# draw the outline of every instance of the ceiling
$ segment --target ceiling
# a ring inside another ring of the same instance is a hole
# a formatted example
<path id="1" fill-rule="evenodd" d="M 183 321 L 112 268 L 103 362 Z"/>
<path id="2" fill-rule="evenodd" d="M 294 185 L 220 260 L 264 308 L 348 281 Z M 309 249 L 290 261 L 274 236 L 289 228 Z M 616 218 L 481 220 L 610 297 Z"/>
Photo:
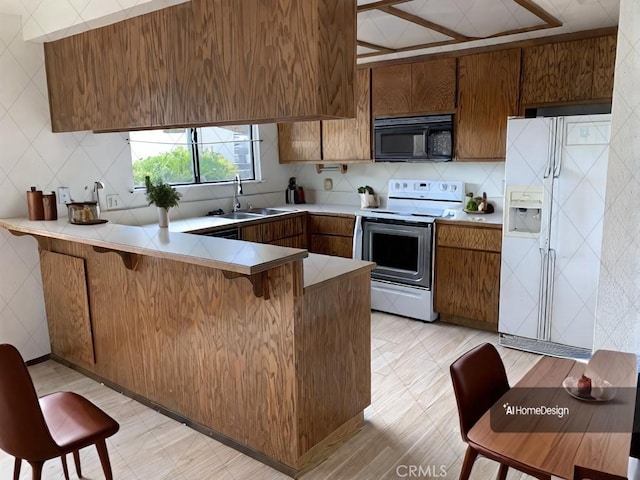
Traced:
<path id="1" fill-rule="evenodd" d="M 357 34 L 358 44 L 358 64 L 474 47 L 478 47 L 532 38 L 613 26 L 617 25 L 619 14 L 619 0 L 358 0 Z"/>
<path id="2" fill-rule="evenodd" d="M 358 10 L 357 22 L 358 64 L 476 47 L 618 25 L 619 0 L 357 0 Z M 155 9 L 186 0 L 54 0 L 0 0 L 0 14 L 22 15 L 25 30 L 33 23 L 40 27 L 35 34 L 24 36 L 30 40 L 40 40 L 36 34 L 43 34 L 42 40 L 52 40 L 52 34 L 63 36 L 100 25 L 100 16 L 107 20 L 106 11 L 115 19 L 114 12 L 131 10 L 131 5 L 147 4 Z M 69 25 L 57 25 L 67 17 Z M 67 11 L 60 8 L 61 3 L 68 7 Z M 48 26 L 54 20 L 54 16 L 56 25 Z"/>

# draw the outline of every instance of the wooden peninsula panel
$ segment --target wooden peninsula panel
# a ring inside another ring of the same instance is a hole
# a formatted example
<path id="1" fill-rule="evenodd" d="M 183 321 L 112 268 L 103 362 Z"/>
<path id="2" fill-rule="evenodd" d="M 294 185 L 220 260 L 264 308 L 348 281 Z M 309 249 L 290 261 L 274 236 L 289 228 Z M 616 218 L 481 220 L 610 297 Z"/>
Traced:
<path id="1" fill-rule="evenodd" d="M 81 367 L 84 371 L 185 419 L 209 432 L 216 438 L 292 476 L 308 469 L 333 451 L 362 425 L 364 408 L 370 404 L 370 270 L 328 279 L 303 290 L 303 265 L 300 259 L 275 266 L 264 273 L 269 296 L 256 297 L 252 284 L 244 277 L 230 278 L 221 270 L 167 258 L 142 255 L 134 268 L 128 268 L 118 252 L 60 239 L 48 238 L 46 255 L 62 255 L 86 263 L 86 276 L 92 315 L 96 363 L 87 365 L 59 352 L 55 357 Z M 47 287 L 59 281 L 66 271 L 51 270 Z M 57 307 L 65 309 L 70 300 L 56 297 Z"/>
<path id="2" fill-rule="evenodd" d="M 303 455 L 340 426 L 363 411 L 371 396 L 371 362 L 365 364 L 359 360 L 368 356 L 371 345 L 371 322 L 362 312 L 370 309 L 370 273 L 351 278 L 349 282 L 335 282 L 305 293 L 298 301 L 305 314 L 296 331 L 296 354 L 301 382 L 297 389 L 297 402 L 300 408 L 299 423 L 300 431 L 306 434 L 299 439 L 298 454 Z M 346 389 L 353 391 L 354 395 L 343 395 Z"/>
<path id="3" fill-rule="evenodd" d="M 76 362 L 82 366 L 89 367 L 95 363 L 93 340 L 85 270 L 85 262 L 82 258 L 46 251 L 40 251 L 40 262 L 46 309 L 52 353 Z"/>

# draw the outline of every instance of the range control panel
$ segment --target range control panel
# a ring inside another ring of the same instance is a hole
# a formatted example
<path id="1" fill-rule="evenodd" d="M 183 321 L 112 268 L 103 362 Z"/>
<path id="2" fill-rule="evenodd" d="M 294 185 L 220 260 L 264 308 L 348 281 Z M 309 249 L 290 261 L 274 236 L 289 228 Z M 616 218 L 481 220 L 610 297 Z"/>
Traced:
<path id="1" fill-rule="evenodd" d="M 465 193 L 464 182 L 454 181 L 428 180 L 414 180 L 390 179 L 388 186 L 389 197 L 402 198 L 408 198 L 424 200 L 441 201 L 448 201 L 459 202 L 463 200 Z"/>

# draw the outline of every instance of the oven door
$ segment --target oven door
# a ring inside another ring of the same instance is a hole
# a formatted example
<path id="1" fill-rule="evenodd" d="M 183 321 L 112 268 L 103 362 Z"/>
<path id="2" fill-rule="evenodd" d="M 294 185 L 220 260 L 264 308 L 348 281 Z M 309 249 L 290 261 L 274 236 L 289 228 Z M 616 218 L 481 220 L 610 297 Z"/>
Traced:
<path id="1" fill-rule="evenodd" d="M 377 267 L 370 273 L 373 279 L 429 289 L 431 288 L 432 224 L 428 223 L 418 223 L 395 220 L 362 218 L 362 259 L 376 263 Z"/>

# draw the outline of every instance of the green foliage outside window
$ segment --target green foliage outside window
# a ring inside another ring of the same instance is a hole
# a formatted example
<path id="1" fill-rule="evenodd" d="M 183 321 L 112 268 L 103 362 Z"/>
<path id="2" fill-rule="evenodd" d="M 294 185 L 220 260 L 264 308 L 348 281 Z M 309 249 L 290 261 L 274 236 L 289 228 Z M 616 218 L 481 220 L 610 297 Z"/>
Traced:
<path id="1" fill-rule="evenodd" d="M 133 177 L 135 186 L 145 186 L 145 176 L 149 176 L 153 181 L 162 180 L 171 184 L 190 183 L 194 181 L 193 165 L 190 150 L 186 147 L 182 146 L 175 148 L 171 151 L 139 160 L 133 163 Z M 207 181 L 217 181 L 232 180 L 238 171 L 237 166 L 218 153 L 210 150 L 200 151 L 200 169 L 201 177 Z"/>

